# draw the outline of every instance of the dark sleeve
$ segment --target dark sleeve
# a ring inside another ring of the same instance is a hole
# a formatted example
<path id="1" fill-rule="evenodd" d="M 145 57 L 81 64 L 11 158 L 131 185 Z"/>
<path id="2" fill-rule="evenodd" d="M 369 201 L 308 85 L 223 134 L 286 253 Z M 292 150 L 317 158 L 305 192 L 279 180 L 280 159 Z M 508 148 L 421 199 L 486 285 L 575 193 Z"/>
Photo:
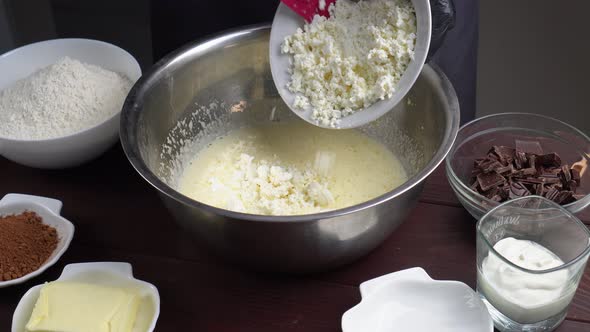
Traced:
<path id="1" fill-rule="evenodd" d="M 476 104 L 476 84 L 477 62 L 479 7 L 479 0 L 454 0 L 456 12 L 456 19 L 454 28 L 449 30 L 441 46 L 431 60 L 441 68 L 449 78 L 453 85 L 458 95 L 461 111 L 461 124 L 474 119 Z"/>
<path id="2" fill-rule="evenodd" d="M 280 0 L 257 0 L 253 1 L 235 0 L 151 0 L 151 19 L 153 51 L 154 61 L 158 60 L 165 55 L 186 43 L 226 29 L 258 23 L 271 22 Z"/>

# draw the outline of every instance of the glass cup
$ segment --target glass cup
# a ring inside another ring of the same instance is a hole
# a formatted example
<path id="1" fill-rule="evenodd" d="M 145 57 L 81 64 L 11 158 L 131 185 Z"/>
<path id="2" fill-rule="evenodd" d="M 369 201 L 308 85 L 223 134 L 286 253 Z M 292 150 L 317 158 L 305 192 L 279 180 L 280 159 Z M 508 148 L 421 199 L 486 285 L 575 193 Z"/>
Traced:
<path id="1" fill-rule="evenodd" d="M 488 308 L 497 329 L 501 331 L 550 331 L 556 328 L 563 320 L 583 274 L 590 251 L 590 233 L 587 227 L 571 213 L 548 199 L 538 196 L 529 196 L 509 201 L 496 207 L 483 216 L 477 223 L 477 291 Z"/>

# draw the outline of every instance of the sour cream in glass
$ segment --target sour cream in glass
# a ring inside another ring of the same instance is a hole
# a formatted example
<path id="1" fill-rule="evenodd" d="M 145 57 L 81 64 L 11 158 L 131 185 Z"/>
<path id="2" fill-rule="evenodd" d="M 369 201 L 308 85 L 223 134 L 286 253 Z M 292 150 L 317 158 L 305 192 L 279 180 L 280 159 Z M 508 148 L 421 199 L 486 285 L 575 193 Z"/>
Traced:
<path id="1" fill-rule="evenodd" d="M 553 272 L 536 274 L 523 271 L 507 263 L 495 254 L 490 252 L 478 270 L 478 281 L 479 289 L 490 303 L 506 316 L 517 322 L 524 324 L 536 323 L 556 315 L 565 310 L 574 294 L 575 287 L 567 287 L 570 279 L 568 270 L 564 269 Z M 530 270 L 546 270 L 560 266 L 565 263 L 550 250 L 535 242 L 508 237 L 497 242 L 494 246 L 495 251 L 515 265 Z"/>

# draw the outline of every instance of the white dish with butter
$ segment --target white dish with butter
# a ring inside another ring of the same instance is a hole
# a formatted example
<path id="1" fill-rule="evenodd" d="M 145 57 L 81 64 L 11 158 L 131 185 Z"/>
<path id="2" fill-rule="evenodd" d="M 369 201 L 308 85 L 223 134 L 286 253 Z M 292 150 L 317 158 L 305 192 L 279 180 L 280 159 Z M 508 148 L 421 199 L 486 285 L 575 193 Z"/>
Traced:
<path id="1" fill-rule="evenodd" d="M 370 331 L 374 332 L 399 331 L 428 332 L 432 331 L 457 332 L 493 332 L 492 320 L 484 304 L 479 297 L 469 286 L 457 281 L 443 281 L 433 280 L 422 268 L 413 268 L 382 276 L 365 282 L 360 285 L 362 299 L 360 303 L 346 312 L 342 318 L 342 326 L 343 332 L 359 332 Z"/>
<path id="2" fill-rule="evenodd" d="M 44 197 L 31 195 L 17 194 L 6 194 L 0 201 L 0 216 L 15 214 L 19 214 L 28 211 L 34 212 L 41 217 L 44 224 L 51 226 L 56 229 L 58 236 L 58 243 L 56 248 L 49 258 L 36 270 L 19 278 L 0 282 L 0 288 L 18 284 L 37 276 L 56 263 L 65 252 L 69 246 L 73 237 L 75 228 L 73 224 L 65 218 L 61 217 L 60 212 L 63 205 L 61 201 L 55 199 Z"/>
<path id="3" fill-rule="evenodd" d="M 134 278 L 131 265 L 127 263 L 109 262 L 99 262 L 97 263 L 89 263 L 71 264 L 66 266 L 57 281 L 61 282 L 80 283 L 88 284 L 105 287 L 113 287 L 131 290 L 139 295 L 139 304 L 135 321 L 131 332 L 153 332 L 159 315 L 160 307 L 160 300 L 157 288 L 151 284 Z M 16 308 L 13 318 L 12 325 L 12 332 L 23 332 L 27 331 L 25 328 L 30 319 L 39 296 L 44 285 L 37 285 L 29 290 L 23 297 Z"/>

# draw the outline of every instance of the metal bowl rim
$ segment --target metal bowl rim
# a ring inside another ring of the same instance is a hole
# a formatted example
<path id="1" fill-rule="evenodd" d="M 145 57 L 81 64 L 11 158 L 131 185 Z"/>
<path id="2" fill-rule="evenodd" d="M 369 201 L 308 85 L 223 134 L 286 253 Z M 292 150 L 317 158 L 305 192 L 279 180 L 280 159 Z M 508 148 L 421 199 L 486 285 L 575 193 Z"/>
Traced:
<path id="1" fill-rule="evenodd" d="M 224 209 L 208 205 L 183 195 L 165 183 L 147 167 L 139 151 L 136 138 L 137 120 L 142 105 L 138 102 L 151 87 L 150 83 L 161 75 L 156 75 L 183 55 L 191 51 L 205 54 L 206 50 L 199 52 L 199 48 L 204 48 L 207 44 L 217 42 L 227 42 L 244 35 L 270 30 L 270 24 L 265 23 L 226 30 L 187 44 L 167 55 L 155 64 L 135 83 L 124 103 L 120 123 L 120 136 L 123 149 L 129 161 L 135 169 L 147 182 L 161 193 L 176 201 L 188 206 L 199 208 L 211 213 L 235 219 L 273 223 L 294 222 L 311 222 L 350 214 L 367 209 L 384 203 L 403 194 L 420 183 L 440 165 L 445 157 L 450 151 L 459 130 L 459 103 L 452 85 L 444 73 L 436 65 L 425 64 L 423 71 L 430 71 L 438 75 L 444 89 L 442 92 L 448 101 L 448 107 L 443 140 L 436 152 L 422 169 L 403 184 L 384 194 L 365 202 L 348 207 L 311 214 L 297 215 L 262 215 L 243 213 Z"/>

